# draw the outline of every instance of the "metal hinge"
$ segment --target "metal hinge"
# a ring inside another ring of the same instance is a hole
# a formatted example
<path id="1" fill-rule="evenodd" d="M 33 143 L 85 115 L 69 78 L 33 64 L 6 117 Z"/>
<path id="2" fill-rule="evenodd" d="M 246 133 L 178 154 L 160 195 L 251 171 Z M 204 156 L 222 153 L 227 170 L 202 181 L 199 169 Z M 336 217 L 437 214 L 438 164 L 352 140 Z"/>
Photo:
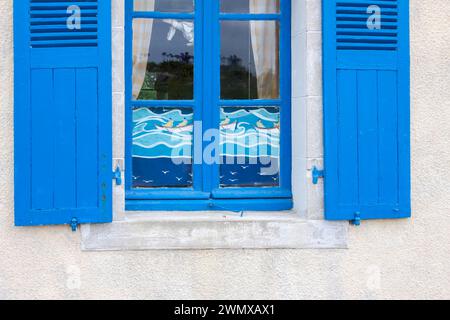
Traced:
<path id="1" fill-rule="evenodd" d="M 76 218 L 72 218 L 70 225 L 73 232 L 76 232 L 77 230 L 78 224 L 79 226 L 78 219 Z"/>
<path id="2" fill-rule="evenodd" d="M 355 212 L 355 216 L 353 220 L 350 222 L 355 226 L 360 226 L 361 224 L 361 217 L 360 212 Z"/>
<path id="3" fill-rule="evenodd" d="M 312 174 L 313 184 L 317 185 L 320 178 L 324 178 L 324 170 L 319 170 L 315 165 L 312 169 Z"/>
<path id="4" fill-rule="evenodd" d="M 116 185 L 121 185 L 122 183 L 122 175 L 120 166 L 117 166 L 114 172 L 113 173 L 113 178 L 116 182 Z"/>

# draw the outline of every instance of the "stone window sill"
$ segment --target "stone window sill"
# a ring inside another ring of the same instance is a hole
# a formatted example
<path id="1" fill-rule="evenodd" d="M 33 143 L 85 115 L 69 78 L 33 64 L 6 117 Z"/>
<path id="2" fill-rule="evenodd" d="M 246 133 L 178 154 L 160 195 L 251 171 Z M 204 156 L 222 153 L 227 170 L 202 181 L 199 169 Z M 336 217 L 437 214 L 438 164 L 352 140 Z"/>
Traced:
<path id="1" fill-rule="evenodd" d="M 128 214 L 124 220 L 102 225 L 85 225 L 81 227 L 82 241 L 82 250 L 87 251 L 157 250 L 178 249 L 321 249 L 347 249 L 347 238 L 348 222 L 331 222 L 320 220 L 305 220 L 293 212 L 256 212 L 241 214 L 217 212 L 185 213 L 162 213 L 137 212 Z"/>

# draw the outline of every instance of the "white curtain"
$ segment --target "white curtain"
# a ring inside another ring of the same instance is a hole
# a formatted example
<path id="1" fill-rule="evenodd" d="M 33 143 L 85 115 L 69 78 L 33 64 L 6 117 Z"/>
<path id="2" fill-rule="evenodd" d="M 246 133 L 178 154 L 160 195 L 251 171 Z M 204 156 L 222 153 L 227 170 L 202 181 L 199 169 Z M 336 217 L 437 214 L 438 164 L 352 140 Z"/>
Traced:
<path id="1" fill-rule="evenodd" d="M 264 21 L 250 21 L 251 31 L 251 39 L 256 71 L 258 95 L 258 99 L 274 99 L 279 97 L 279 35 L 278 24 L 272 21 L 268 22 Z M 279 12 L 279 0 L 250 0 L 250 13 L 275 13 Z"/>
<path id="2" fill-rule="evenodd" d="M 153 25 L 153 21 L 149 19 L 135 19 L 133 22 L 133 73 L 132 94 L 134 99 L 137 99 L 142 88 L 145 78 L 152 32 Z M 154 11 L 155 4 L 155 0 L 134 0 L 134 11 Z"/>

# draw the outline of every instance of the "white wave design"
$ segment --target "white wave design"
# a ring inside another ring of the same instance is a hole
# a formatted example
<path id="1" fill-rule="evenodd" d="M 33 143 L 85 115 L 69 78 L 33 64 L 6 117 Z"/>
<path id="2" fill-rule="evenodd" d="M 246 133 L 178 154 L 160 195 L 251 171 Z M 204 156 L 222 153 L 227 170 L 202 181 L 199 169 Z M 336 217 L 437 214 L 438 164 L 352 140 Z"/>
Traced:
<path id="1" fill-rule="evenodd" d="M 185 114 L 184 115 L 180 109 L 172 109 L 160 114 L 152 112 L 152 111 L 145 107 L 133 110 L 133 122 L 139 123 L 150 120 L 159 121 L 159 120 L 166 121 L 170 118 L 174 119 L 176 121 L 181 121 L 185 118 L 189 118 L 193 117 L 193 113 Z"/>
<path id="2" fill-rule="evenodd" d="M 160 146 L 165 146 L 169 148 L 175 149 L 180 148 L 186 146 L 192 146 L 192 143 L 190 142 L 184 142 L 174 145 L 172 145 L 166 142 L 158 142 L 151 144 L 150 145 L 139 142 L 136 142 L 132 143 L 136 146 L 138 146 L 147 149 L 151 149 Z"/>
<path id="3" fill-rule="evenodd" d="M 147 133 L 133 138 L 133 141 L 148 139 L 153 139 L 153 136 L 157 138 L 153 140 L 160 140 L 164 138 L 165 138 L 170 141 L 177 142 L 173 140 L 192 140 L 192 134 L 186 135 L 175 133 L 170 134 L 163 132 L 159 130 L 148 130 Z"/>
<path id="4" fill-rule="evenodd" d="M 266 156 L 277 158 L 280 153 L 280 131 L 269 129 L 279 122 L 279 113 L 274 113 L 267 111 L 277 107 L 265 107 L 257 108 L 235 107 L 238 109 L 226 109 L 233 112 L 223 112 L 221 118 L 225 116 L 238 123 L 235 131 L 221 129 L 219 145 L 221 156 L 246 157 L 256 158 Z M 194 143 L 192 132 L 172 132 L 156 129 L 158 125 L 173 120 L 176 125 L 186 120 L 190 123 L 193 121 L 193 113 L 184 114 L 182 109 L 170 109 L 163 113 L 156 113 L 145 107 L 133 110 L 133 147 L 134 145 L 133 156 L 140 158 L 154 159 L 161 158 L 189 158 Z M 256 129 L 258 118 L 267 127 L 268 131 Z"/>
<path id="5" fill-rule="evenodd" d="M 253 111 L 250 111 L 251 114 L 259 118 L 260 119 L 267 121 L 274 122 L 278 120 L 276 119 L 275 119 L 273 115 L 269 113 L 270 114 L 260 114 L 263 113 L 259 110 L 255 111 L 251 110 Z"/>
<path id="6" fill-rule="evenodd" d="M 241 140 L 245 139 L 258 140 L 263 140 L 280 141 L 279 134 L 273 135 L 254 131 L 250 131 L 246 133 L 230 134 L 226 133 L 226 134 L 221 135 L 221 139 L 227 140 L 228 141 L 231 139 Z"/>
<path id="7" fill-rule="evenodd" d="M 144 122 L 153 121 L 161 123 L 164 123 L 168 121 L 170 119 L 163 117 L 153 116 L 149 116 L 138 120 L 134 120 L 134 122 L 138 124 L 138 125 L 144 123 Z"/>
<path id="8" fill-rule="evenodd" d="M 145 123 L 143 123 L 138 125 L 133 128 L 133 136 L 137 135 L 143 132 L 148 132 L 145 128 L 147 124 Z"/>
<path id="9" fill-rule="evenodd" d="M 224 116 L 226 116 L 233 119 L 242 118 L 249 116 L 254 116 L 260 119 L 267 121 L 274 122 L 278 121 L 278 113 L 276 114 L 268 112 L 266 109 L 262 108 L 252 110 L 248 111 L 244 109 L 239 109 L 235 111 L 229 112 L 222 112 Z M 244 107 L 235 107 L 238 108 L 246 108 Z M 271 108 L 277 108 L 275 107 L 268 107 Z"/>
<path id="10" fill-rule="evenodd" d="M 279 146 L 279 144 L 275 143 L 258 143 L 250 144 L 233 141 L 223 141 L 225 142 L 220 142 L 220 144 L 221 146 L 229 144 L 229 145 L 238 146 L 246 148 L 253 148 L 261 146 L 270 146 L 274 148 L 278 148 Z"/>
<path id="11" fill-rule="evenodd" d="M 161 159 L 159 158 L 168 159 L 191 159 L 193 158 L 189 155 L 181 156 L 168 155 L 170 156 L 164 155 L 152 156 L 134 155 L 133 154 L 133 158 L 151 159 Z"/>

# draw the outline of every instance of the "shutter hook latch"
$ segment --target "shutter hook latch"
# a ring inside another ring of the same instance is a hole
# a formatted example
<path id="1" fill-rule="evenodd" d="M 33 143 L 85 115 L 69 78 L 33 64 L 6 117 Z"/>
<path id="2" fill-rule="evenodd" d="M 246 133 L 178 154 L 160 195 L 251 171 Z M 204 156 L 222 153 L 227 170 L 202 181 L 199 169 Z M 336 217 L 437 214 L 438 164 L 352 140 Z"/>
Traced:
<path id="1" fill-rule="evenodd" d="M 324 170 L 319 170 L 315 165 L 312 169 L 312 174 L 313 184 L 317 185 L 320 178 L 324 178 Z"/>
<path id="2" fill-rule="evenodd" d="M 122 174 L 120 166 L 118 165 L 113 173 L 113 178 L 116 182 L 117 183 L 115 184 L 120 186 L 122 183 Z"/>
<path id="3" fill-rule="evenodd" d="M 355 215 L 354 220 L 351 221 L 351 223 L 355 226 L 360 226 L 361 224 L 361 216 L 360 212 L 355 212 Z"/>
<path id="4" fill-rule="evenodd" d="M 77 230 L 78 225 L 79 223 L 77 218 L 72 218 L 70 225 L 73 232 L 76 232 Z"/>

